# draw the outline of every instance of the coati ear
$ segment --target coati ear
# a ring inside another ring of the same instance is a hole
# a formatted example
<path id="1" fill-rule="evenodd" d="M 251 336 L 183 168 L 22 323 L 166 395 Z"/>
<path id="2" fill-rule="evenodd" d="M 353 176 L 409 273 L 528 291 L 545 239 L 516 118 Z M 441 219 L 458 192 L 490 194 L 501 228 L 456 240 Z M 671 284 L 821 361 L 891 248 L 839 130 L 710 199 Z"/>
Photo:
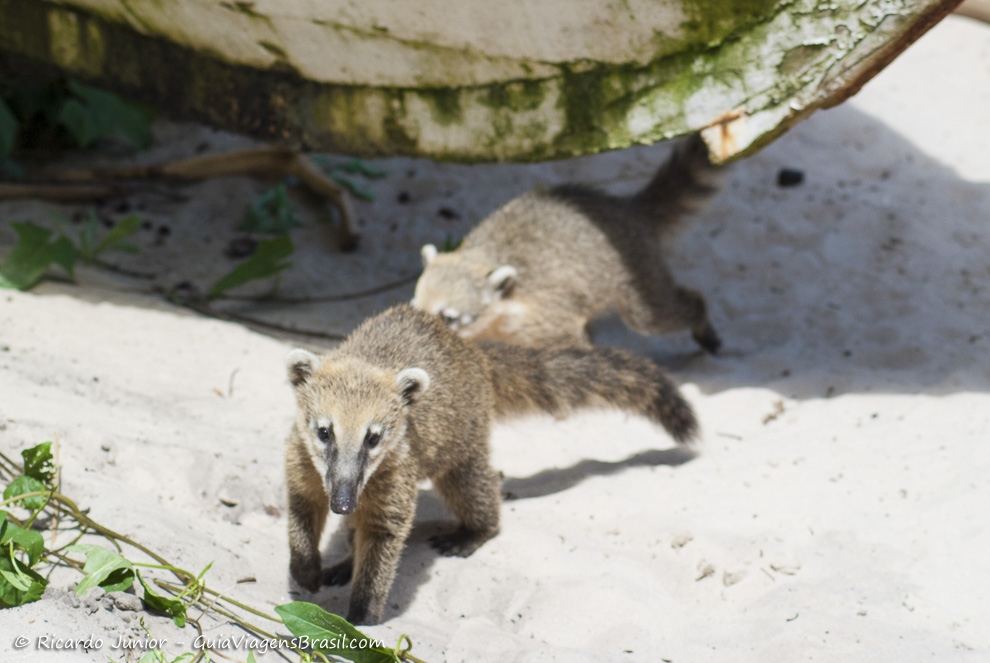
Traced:
<path id="1" fill-rule="evenodd" d="M 423 393 L 430 387 L 430 378 L 427 372 L 422 369 L 417 367 L 403 369 L 395 376 L 395 383 L 403 399 L 407 405 L 412 403 Z"/>
<path id="2" fill-rule="evenodd" d="M 421 255 L 423 262 L 424 266 L 428 265 L 432 260 L 436 258 L 438 251 L 435 245 L 427 244 L 422 247 L 421 251 Z"/>
<path id="3" fill-rule="evenodd" d="M 504 298 L 510 294 L 516 282 L 517 271 L 512 265 L 502 265 L 488 274 L 487 279 L 488 283 L 499 297 Z"/>
<path id="4" fill-rule="evenodd" d="M 318 356 L 309 351 L 297 348 L 290 351 L 286 357 L 286 363 L 290 382 L 295 388 L 303 383 L 310 377 L 313 372 L 317 370 L 320 364 L 320 360 Z"/>

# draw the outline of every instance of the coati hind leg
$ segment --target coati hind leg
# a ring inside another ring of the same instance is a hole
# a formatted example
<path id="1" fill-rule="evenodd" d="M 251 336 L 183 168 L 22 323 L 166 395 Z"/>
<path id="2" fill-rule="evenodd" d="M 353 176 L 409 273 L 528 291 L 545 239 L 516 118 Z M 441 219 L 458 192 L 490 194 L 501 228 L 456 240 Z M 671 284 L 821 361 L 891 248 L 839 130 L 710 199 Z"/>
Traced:
<path id="1" fill-rule="evenodd" d="M 467 557 L 498 533 L 501 496 L 501 483 L 498 475 L 488 463 L 487 448 L 441 476 L 433 477 L 433 484 L 460 522 L 458 529 L 452 532 L 431 537 L 430 542 L 442 555 Z"/>
<path id="2" fill-rule="evenodd" d="M 721 346 L 721 341 L 709 319 L 705 301 L 700 293 L 677 284 L 663 265 L 655 263 L 648 276 L 620 294 L 617 306 L 621 318 L 630 329 L 645 335 L 662 334 L 687 328 L 698 345 L 710 354 L 716 354 Z"/>

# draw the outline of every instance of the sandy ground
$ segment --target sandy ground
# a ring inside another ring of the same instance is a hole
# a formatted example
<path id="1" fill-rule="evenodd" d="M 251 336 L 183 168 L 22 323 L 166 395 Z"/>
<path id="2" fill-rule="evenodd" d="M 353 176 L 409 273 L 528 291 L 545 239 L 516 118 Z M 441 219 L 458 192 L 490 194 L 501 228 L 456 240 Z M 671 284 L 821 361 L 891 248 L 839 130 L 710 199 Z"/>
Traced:
<path id="1" fill-rule="evenodd" d="M 989 548 L 990 388 L 990 28 L 955 16 L 934 29 L 848 103 L 807 120 L 760 154 L 735 166 L 726 189 L 671 247 L 671 262 L 682 281 L 704 291 L 727 348 L 719 358 L 700 356 L 686 337 L 641 339 L 606 321 L 597 339 L 646 352 L 670 365 L 705 427 L 701 454 L 692 459 L 673 450 L 671 440 L 642 420 L 606 412 L 561 421 L 537 417 L 500 426 L 494 436 L 494 464 L 506 474 L 502 533 L 468 559 L 438 558 L 425 541 L 451 518 L 424 484 L 417 518 L 382 625 L 364 630 L 391 643 L 409 633 L 419 656 L 430 662 L 821 661 L 986 661 L 990 648 Z M 139 291 L 186 281 L 202 289 L 234 264 L 221 253 L 259 183 L 236 180 L 190 186 L 181 201 L 154 192 L 130 201 L 152 225 L 140 236 L 141 255 L 112 257 L 123 267 L 153 274 L 145 280 L 83 269 L 84 288 L 49 282 L 26 294 L 5 291 L 0 298 L 0 443 L 8 454 L 57 436 L 65 490 L 97 519 L 195 570 L 213 561 L 210 586 L 261 607 L 308 598 L 337 613 L 346 611 L 347 589 L 328 588 L 313 598 L 288 581 L 282 446 L 294 405 L 282 364 L 291 343 L 175 308 Z M 466 167 L 403 159 L 380 161 L 390 176 L 374 183 L 377 201 L 358 205 L 365 233 L 360 251 L 344 255 L 334 249 L 333 225 L 310 224 L 292 234 L 301 250 L 271 301 L 224 300 L 224 309 L 293 328 L 345 334 L 366 315 L 410 296 L 411 285 L 351 301 L 326 300 L 416 274 L 420 244 L 458 237 L 497 205 L 535 185 L 576 179 L 627 192 L 644 180 L 669 147 L 661 145 L 559 163 Z M 65 590 L 76 576 L 60 570 L 42 601 L 3 613 L 0 658 L 5 661 L 80 661 L 127 657 L 112 642 L 141 634 L 136 614 L 109 607 L 98 590 L 78 601 Z M 162 123 L 145 161 L 186 154 L 202 142 L 212 151 L 247 144 L 245 140 L 195 127 Z M 100 635 L 105 646 L 88 653 L 38 651 L 36 637 L 47 633 L 64 639 Z M 172 656 L 185 651 L 194 634 L 153 615 L 145 623 Z M 50 209 L 32 202 L 0 205 L 4 220 L 46 219 Z M 804 171 L 802 185 L 780 189 L 775 178 L 783 166 Z M 325 560 L 342 555 L 345 543 L 331 520 Z M 207 622 L 211 635 L 238 633 L 224 623 Z M 111 220 L 129 212 L 109 206 L 100 212 Z M 31 639 L 26 649 L 13 648 L 16 634 Z M 2 226 L 0 244 L 10 245 L 11 229 Z M 242 292 L 264 294 L 269 283 Z"/>

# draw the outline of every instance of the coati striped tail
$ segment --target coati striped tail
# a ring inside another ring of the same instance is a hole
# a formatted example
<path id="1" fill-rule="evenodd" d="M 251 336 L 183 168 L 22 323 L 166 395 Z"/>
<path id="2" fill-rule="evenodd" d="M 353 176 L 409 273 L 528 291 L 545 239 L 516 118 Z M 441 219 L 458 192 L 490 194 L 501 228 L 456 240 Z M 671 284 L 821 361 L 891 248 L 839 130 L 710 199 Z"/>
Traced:
<path id="1" fill-rule="evenodd" d="M 690 443 L 697 435 L 698 425 L 691 406 L 681 395 L 677 386 L 656 363 L 649 359 L 621 350 L 601 347 L 531 348 L 499 343 L 479 343 L 489 362 L 496 402 L 496 416 L 503 417 L 539 412 L 562 416 L 579 409 L 614 408 L 645 416 L 659 424 L 679 443 Z"/>
<path id="2" fill-rule="evenodd" d="M 675 225 L 682 218 L 674 210 L 686 213 L 694 213 L 702 211 L 710 200 L 721 190 L 727 172 L 726 168 L 713 166 L 709 160 L 707 147 L 699 134 L 692 134 L 677 144 L 666 162 L 660 167 L 652 180 L 632 199 L 635 203 L 649 209 L 656 210 L 658 223 L 662 226 Z"/>

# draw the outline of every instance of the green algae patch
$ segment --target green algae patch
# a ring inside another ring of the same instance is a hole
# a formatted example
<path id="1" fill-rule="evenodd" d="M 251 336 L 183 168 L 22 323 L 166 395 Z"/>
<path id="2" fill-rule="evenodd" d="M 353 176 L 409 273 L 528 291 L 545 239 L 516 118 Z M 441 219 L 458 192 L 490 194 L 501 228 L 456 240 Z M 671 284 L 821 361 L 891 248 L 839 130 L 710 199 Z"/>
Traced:
<path id="1" fill-rule="evenodd" d="M 426 100 L 431 109 L 434 121 L 440 126 L 444 127 L 463 123 L 463 114 L 461 104 L 461 88 L 425 88 L 417 91 L 422 98 Z"/>
<path id="2" fill-rule="evenodd" d="M 686 18 L 679 27 L 684 44 L 702 46 L 716 46 L 732 35 L 771 18 L 780 12 L 784 6 L 791 4 L 793 0 L 683 0 L 681 6 Z"/>

